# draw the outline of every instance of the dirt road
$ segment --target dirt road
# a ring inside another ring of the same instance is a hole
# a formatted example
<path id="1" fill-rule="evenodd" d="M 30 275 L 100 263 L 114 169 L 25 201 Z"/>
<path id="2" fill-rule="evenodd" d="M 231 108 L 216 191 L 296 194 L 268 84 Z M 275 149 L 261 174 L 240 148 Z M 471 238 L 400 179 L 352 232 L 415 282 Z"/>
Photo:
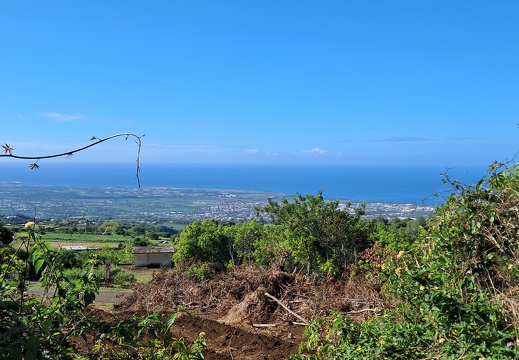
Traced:
<path id="1" fill-rule="evenodd" d="M 100 290 L 99 294 L 96 296 L 95 301 L 99 303 L 117 303 L 123 300 L 125 296 L 131 292 L 124 292 L 112 290 Z M 40 288 L 30 289 L 26 292 L 30 295 L 43 295 L 44 290 Z"/>

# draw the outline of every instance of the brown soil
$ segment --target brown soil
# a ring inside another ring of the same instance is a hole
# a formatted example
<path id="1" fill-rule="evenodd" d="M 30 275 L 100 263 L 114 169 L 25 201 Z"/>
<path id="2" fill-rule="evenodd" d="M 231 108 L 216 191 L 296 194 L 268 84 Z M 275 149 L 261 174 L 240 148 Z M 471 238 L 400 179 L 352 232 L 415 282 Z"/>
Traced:
<path id="1" fill-rule="evenodd" d="M 301 275 L 295 275 L 276 270 L 266 270 L 255 267 L 238 267 L 207 282 L 197 282 L 186 279 L 173 270 L 157 269 L 150 284 L 134 284 L 132 293 L 126 295 L 120 303 L 114 305 L 113 313 L 97 310 L 96 316 L 110 324 L 117 318 L 128 318 L 134 314 L 145 315 L 153 312 L 168 313 L 176 312 L 179 306 L 186 306 L 190 315 L 178 318 L 172 328 L 173 337 L 182 337 L 188 346 L 203 332 L 208 336 L 206 359 L 237 359 L 249 360 L 266 359 L 270 360 L 283 359 L 298 352 L 299 345 L 303 340 L 304 322 L 314 317 L 328 317 L 333 310 L 347 313 L 355 319 L 360 319 L 380 315 L 379 309 L 391 307 L 391 303 L 382 298 L 376 284 L 332 280 L 317 286 L 313 280 Z M 79 354 L 87 355 L 91 349 L 93 340 L 87 337 L 87 341 L 76 338 L 72 345 Z"/>

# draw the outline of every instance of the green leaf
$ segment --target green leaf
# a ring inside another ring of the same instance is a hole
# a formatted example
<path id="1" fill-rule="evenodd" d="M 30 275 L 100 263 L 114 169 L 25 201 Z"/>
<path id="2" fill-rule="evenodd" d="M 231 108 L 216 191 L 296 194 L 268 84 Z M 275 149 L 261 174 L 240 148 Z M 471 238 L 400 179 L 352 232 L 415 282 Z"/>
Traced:
<path id="1" fill-rule="evenodd" d="M 95 291 L 87 291 L 89 290 L 85 291 L 83 301 L 84 299 L 85 306 L 87 306 L 95 301 L 95 295 L 96 295 Z"/>
<path id="2" fill-rule="evenodd" d="M 0 309 L 11 311 L 17 311 L 19 308 L 19 304 L 16 302 L 11 300 L 7 300 L 5 301 L 0 301 Z"/>
<path id="3" fill-rule="evenodd" d="M 165 331 L 166 332 L 168 332 L 176 320 L 177 319 L 177 315 L 175 314 L 171 314 L 166 324 Z"/>
<path id="4" fill-rule="evenodd" d="M 47 317 L 46 319 L 41 322 L 41 327 L 43 332 L 46 333 L 48 332 L 52 324 L 53 318 L 51 317 Z"/>
<path id="5" fill-rule="evenodd" d="M 41 258 L 37 260 L 34 265 L 35 271 L 38 275 L 38 272 L 39 274 L 41 267 L 44 265 L 45 261 Z"/>
<path id="6" fill-rule="evenodd" d="M 18 287 L 20 283 L 16 281 L 11 281 L 7 282 L 8 285 L 13 288 L 18 288 Z"/>
<path id="7" fill-rule="evenodd" d="M 26 360 L 35 360 L 37 357 L 39 350 L 40 342 L 39 338 L 38 338 L 34 336 L 30 336 L 27 340 L 27 349 L 25 357 Z"/>

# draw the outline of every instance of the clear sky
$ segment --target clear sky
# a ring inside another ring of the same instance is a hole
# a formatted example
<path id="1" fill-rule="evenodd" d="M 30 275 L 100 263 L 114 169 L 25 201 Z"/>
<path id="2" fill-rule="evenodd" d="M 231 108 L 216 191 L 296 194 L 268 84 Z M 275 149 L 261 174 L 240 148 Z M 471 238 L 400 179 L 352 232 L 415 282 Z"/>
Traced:
<path id="1" fill-rule="evenodd" d="M 19 1 L 0 3 L 0 144 L 9 143 L 17 155 L 42 155 L 69 150 L 89 143 L 90 136 L 102 137 L 121 132 L 144 134 L 141 162 L 198 163 L 261 163 L 430 164 L 450 166 L 481 165 L 512 159 L 519 147 L 519 1 L 307 1 L 303 0 L 219 1 L 128 1 Z M 134 162 L 134 144 L 120 139 L 75 156 L 75 161 Z"/>

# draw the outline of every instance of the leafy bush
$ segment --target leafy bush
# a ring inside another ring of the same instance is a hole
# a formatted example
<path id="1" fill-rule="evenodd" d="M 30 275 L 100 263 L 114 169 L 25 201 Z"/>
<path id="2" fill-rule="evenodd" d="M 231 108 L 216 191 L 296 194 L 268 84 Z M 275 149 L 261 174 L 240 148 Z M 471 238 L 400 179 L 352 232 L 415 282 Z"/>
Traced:
<path id="1" fill-rule="evenodd" d="M 368 230 L 370 239 L 387 249 L 393 251 L 410 250 L 417 240 L 419 235 L 423 233 L 428 226 L 425 218 L 421 217 L 417 219 L 400 219 L 396 218 L 389 221 L 388 220 L 379 218 L 371 220 L 368 225 L 369 230 Z"/>
<path id="2" fill-rule="evenodd" d="M 9 244 L 13 241 L 14 237 L 14 234 L 12 230 L 6 227 L 0 222 L 0 244 Z"/>
<path id="3" fill-rule="evenodd" d="M 399 299 L 399 306 L 391 311 L 387 310 L 385 316 L 357 323 L 339 314 L 332 316 L 330 320 L 314 319 L 306 331 L 307 340 L 301 344 L 301 353 L 291 359 L 367 359 L 380 358 L 403 359 L 441 358 L 456 359 L 502 359 L 519 358 L 519 275 L 518 238 L 519 220 L 519 169 L 516 165 L 502 170 L 498 167 L 491 167 L 489 180 L 484 179 L 474 186 L 468 186 L 446 179 L 456 190 L 438 210 L 428 231 L 421 234 L 416 244 L 411 248 L 389 257 L 379 266 L 389 287 Z"/>
<path id="4" fill-rule="evenodd" d="M 179 316 L 184 316 L 185 311 L 179 311 L 170 315 L 166 318 L 162 315 L 155 313 L 150 314 L 144 317 L 133 316 L 131 319 L 119 321 L 110 327 L 104 337 L 96 342 L 92 350 L 93 359 L 155 359 L 159 360 L 164 359 L 204 360 L 205 356 L 207 341 L 205 333 L 201 332 L 196 340 L 188 348 L 182 338 L 173 338 L 170 333 L 171 327 Z M 124 344 L 132 344 L 131 348 Z"/>
<path id="5" fill-rule="evenodd" d="M 259 214 L 267 214 L 274 224 L 280 227 L 282 236 L 279 240 L 290 254 L 287 263 L 294 269 L 305 269 L 307 274 L 340 275 L 348 266 L 357 262 L 363 251 L 371 245 L 365 224 L 361 217 L 364 213 L 364 207 L 351 209 L 351 204 L 347 204 L 344 208 L 339 208 L 339 201 L 325 201 L 321 190 L 316 196 L 310 195 L 303 196 L 298 195 L 292 202 L 285 198 L 279 203 L 269 199 L 267 205 L 257 210 Z"/>
<path id="6" fill-rule="evenodd" d="M 183 274 L 186 278 L 200 282 L 212 279 L 215 275 L 215 273 L 210 267 L 207 263 L 195 263 L 187 267 L 183 272 Z"/>
<path id="7" fill-rule="evenodd" d="M 176 266 L 183 262 L 204 262 L 212 265 L 216 270 L 220 271 L 225 269 L 231 257 L 230 249 L 231 241 L 224 231 L 223 226 L 213 219 L 198 221 L 193 222 L 184 229 L 175 243 L 176 251 L 173 256 L 173 260 Z"/>

